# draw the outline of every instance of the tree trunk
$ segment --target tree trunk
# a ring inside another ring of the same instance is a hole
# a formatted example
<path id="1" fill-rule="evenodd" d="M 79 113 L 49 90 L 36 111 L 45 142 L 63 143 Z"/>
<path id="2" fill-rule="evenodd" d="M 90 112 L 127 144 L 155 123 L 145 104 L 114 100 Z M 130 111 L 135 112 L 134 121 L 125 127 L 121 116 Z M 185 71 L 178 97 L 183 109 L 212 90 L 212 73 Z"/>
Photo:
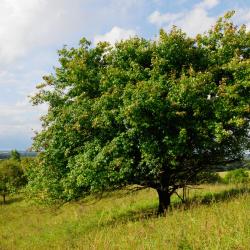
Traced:
<path id="1" fill-rule="evenodd" d="M 157 189 L 158 197 L 159 197 L 159 201 L 158 214 L 164 214 L 167 210 L 170 204 L 170 196 L 171 196 L 168 191 L 159 189 Z"/>
<path id="2" fill-rule="evenodd" d="M 6 202 L 6 196 L 4 192 L 3 197 L 3 204 L 7 203 Z"/>

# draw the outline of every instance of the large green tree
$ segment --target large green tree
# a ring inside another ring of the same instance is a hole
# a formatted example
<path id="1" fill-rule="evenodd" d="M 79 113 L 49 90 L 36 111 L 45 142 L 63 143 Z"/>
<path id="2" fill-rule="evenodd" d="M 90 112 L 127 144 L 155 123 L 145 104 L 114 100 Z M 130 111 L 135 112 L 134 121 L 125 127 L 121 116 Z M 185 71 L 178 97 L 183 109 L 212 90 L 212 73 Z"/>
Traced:
<path id="1" fill-rule="evenodd" d="M 48 103 L 48 113 L 42 118 L 43 130 L 35 136 L 34 149 L 40 151 L 40 162 L 36 172 L 36 178 L 31 182 L 33 188 L 37 186 L 47 197 L 69 200 L 93 193 L 116 189 L 128 185 L 135 185 L 156 189 L 159 196 L 159 212 L 165 211 L 169 207 L 171 195 L 179 188 L 193 181 L 200 172 L 212 170 L 214 165 L 240 159 L 249 141 L 250 60 L 250 35 L 245 26 L 237 27 L 229 20 L 233 13 L 231 12 L 220 18 L 213 28 L 204 34 L 192 39 L 175 27 L 168 33 L 161 30 L 157 42 L 137 37 L 119 42 L 112 46 L 107 43 L 100 43 L 95 47 L 91 47 L 89 42 L 84 39 L 81 40 L 78 48 L 64 48 L 59 51 L 60 66 L 56 68 L 54 75 L 44 76 L 44 82 L 38 86 L 38 92 L 32 99 L 34 104 Z"/>

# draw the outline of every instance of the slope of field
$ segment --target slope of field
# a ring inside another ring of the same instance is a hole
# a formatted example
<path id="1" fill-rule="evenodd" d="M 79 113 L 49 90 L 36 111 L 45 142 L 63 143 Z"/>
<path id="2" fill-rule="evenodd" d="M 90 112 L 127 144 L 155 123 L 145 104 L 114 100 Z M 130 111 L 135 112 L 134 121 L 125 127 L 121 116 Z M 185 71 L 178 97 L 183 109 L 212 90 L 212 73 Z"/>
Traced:
<path id="1" fill-rule="evenodd" d="M 250 196 L 249 187 L 226 185 L 206 185 L 190 191 L 190 202 L 184 206 L 179 203 L 177 196 L 172 199 L 173 206 L 165 217 L 158 217 L 155 213 L 157 206 L 157 197 L 155 192 L 149 189 L 131 194 L 121 191 L 110 194 L 98 201 L 90 200 L 86 203 L 80 202 L 69 203 L 59 207 L 46 207 L 29 203 L 20 197 L 12 197 L 6 205 L 0 204 L 0 249 L 103 249 L 188 249 L 234 250 L 250 250 Z"/>

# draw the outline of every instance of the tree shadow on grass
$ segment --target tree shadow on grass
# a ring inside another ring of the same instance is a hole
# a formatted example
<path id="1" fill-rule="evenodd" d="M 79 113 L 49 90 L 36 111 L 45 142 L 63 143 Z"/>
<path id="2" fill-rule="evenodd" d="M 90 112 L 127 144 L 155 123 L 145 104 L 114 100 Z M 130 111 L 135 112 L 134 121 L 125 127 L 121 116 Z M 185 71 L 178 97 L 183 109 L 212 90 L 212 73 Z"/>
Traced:
<path id="1" fill-rule="evenodd" d="M 229 201 L 244 194 L 250 194 L 250 188 L 248 187 L 242 187 L 240 188 L 234 188 L 227 190 L 226 190 L 219 192 L 213 193 L 211 192 L 203 194 L 205 195 L 199 196 L 195 196 L 188 200 L 187 201 L 185 205 L 190 204 L 192 207 L 192 205 L 205 204 L 209 204 L 217 202 Z"/>
<path id="2" fill-rule="evenodd" d="M 0 206 L 3 205 L 9 205 L 13 203 L 22 201 L 23 199 L 23 197 L 7 197 L 5 203 L 2 201 L 4 200 L 0 200 Z"/>
<path id="3" fill-rule="evenodd" d="M 172 203 L 170 207 L 168 212 L 182 210 L 187 210 L 193 207 L 201 205 L 207 205 L 211 204 L 225 201 L 229 201 L 235 198 L 239 197 L 244 194 L 250 194 L 250 188 L 246 187 L 239 188 L 234 188 L 220 192 L 216 193 L 208 193 L 198 196 L 193 197 L 187 200 L 183 203 L 182 201 L 176 201 Z M 139 209 L 140 210 L 133 210 L 124 212 L 112 217 L 110 221 L 105 223 L 105 225 L 109 224 L 112 225 L 115 223 L 122 223 L 138 221 L 150 219 L 154 218 L 158 218 L 160 216 L 165 216 L 163 215 L 157 215 L 157 205 L 152 205 L 151 207 Z"/>

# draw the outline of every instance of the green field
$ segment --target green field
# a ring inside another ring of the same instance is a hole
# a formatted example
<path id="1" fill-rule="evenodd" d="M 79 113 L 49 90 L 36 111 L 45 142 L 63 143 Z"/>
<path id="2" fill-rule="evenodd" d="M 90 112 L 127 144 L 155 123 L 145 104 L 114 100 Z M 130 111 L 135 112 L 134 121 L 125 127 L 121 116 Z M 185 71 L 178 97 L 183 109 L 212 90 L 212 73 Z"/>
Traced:
<path id="1" fill-rule="evenodd" d="M 52 206 L 47 207 L 27 202 L 20 196 L 9 198 L 6 205 L 0 204 L 0 249 L 110 249 L 200 249 L 223 250 L 230 249 L 245 250 L 250 249 L 250 198 L 249 187 L 240 185 L 205 185 L 189 191 L 190 202 L 185 205 L 181 205 L 176 195 L 172 200 L 172 207 L 165 217 L 159 217 L 154 213 L 157 209 L 157 196 L 154 190 L 147 189 L 139 192 L 128 194 L 125 190 L 115 192 L 99 200 L 80 201 L 66 204 L 60 207 Z"/>

